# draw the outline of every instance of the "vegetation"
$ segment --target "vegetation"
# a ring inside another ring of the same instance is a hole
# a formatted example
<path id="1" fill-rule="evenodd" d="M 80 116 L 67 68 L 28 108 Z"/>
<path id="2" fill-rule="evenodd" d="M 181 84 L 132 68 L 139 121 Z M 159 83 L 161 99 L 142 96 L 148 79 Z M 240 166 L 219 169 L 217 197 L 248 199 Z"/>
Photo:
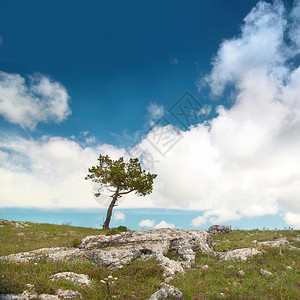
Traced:
<path id="1" fill-rule="evenodd" d="M 112 200 L 108 208 L 106 219 L 103 225 L 103 229 L 108 230 L 113 208 L 117 205 L 118 198 L 124 195 L 133 192 L 140 196 L 146 196 L 147 194 L 151 194 L 153 186 L 153 182 L 157 175 L 148 173 L 141 168 L 138 158 L 130 159 L 129 163 L 125 163 L 123 157 L 117 160 L 113 160 L 108 156 L 100 155 L 98 159 L 100 165 L 93 166 L 88 170 L 89 172 L 85 179 L 89 179 L 100 184 L 100 187 L 94 195 L 99 197 L 101 195 L 101 191 L 105 188 L 112 192 Z"/>
<path id="2" fill-rule="evenodd" d="M 217 258 L 201 253 L 197 254 L 196 261 L 185 274 L 177 274 L 170 284 L 178 288 L 184 295 L 184 299 L 300 299 L 300 260 L 299 251 L 286 248 L 274 248 L 264 247 L 262 255 L 255 256 L 247 261 L 230 261 L 220 262 Z M 159 289 L 159 285 L 163 281 L 162 270 L 153 259 L 146 261 L 136 260 L 120 269 L 110 270 L 103 266 L 95 264 L 89 261 L 53 262 L 42 259 L 36 262 L 20 263 L 10 263 L 0 262 L 0 294 L 9 293 L 17 294 L 22 292 L 26 289 L 25 285 L 29 283 L 34 285 L 38 293 L 46 293 L 53 294 L 56 289 L 69 289 L 80 292 L 84 299 L 111 299 L 110 294 L 116 299 L 145 299 Z M 69 247 L 76 246 L 81 239 L 88 235 L 103 234 L 113 234 L 127 229 L 121 226 L 117 229 L 113 228 L 109 231 L 90 228 L 74 227 L 63 225 L 40 224 L 25 222 L 29 225 L 19 229 L 12 223 L 2 223 L 0 230 L 0 256 L 45 247 L 64 246 Z M 216 251 L 222 251 L 253 246 L 253 240 L 261 241 L 274 240 L 285 236 L 293 246 L 300 247 L 300 243 L 293 240 L 300 232 L 287 230 L 281 231 L 244 231 L 238 230 L 228 234 L 213 236 Z M 48 278 L 55 273 L 68 271 L 86 274 L 93 280 L 90 287 L 77 285 L 68 281 L 52 281 Z M 107 284 L 102 284 L 110 275 L 118 279 L 107 288 Z M 261 276 L 258 271 L 262 268 L 269 271 L 274 275 L 266 276 Z M 169 251 L 168 256 L 173 259 L 179 259 L 175 252 Z M 244 271 L 244 275 L 239 272 Z"/>

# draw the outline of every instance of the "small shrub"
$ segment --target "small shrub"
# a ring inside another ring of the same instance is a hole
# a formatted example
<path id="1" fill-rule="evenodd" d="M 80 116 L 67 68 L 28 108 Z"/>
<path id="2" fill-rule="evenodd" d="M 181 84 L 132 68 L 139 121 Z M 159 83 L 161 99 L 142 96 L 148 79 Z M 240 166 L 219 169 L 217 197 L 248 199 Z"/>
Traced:
<path id="1" fill-rule="evenodd" d="M 106 232 L 106 236 L 117 234 L 121 232 L 125 232 L 128 231 L 127 227 L 124 226 L 120 226 L 116 228 L 112 228 Z"/>
<path id="2" fill-rule="evenodd" d="M 81 239 L 76 238 L 72 241 L 71 245 L 72 243 L 72 247 L 78 248 L 82 241 Z"/>

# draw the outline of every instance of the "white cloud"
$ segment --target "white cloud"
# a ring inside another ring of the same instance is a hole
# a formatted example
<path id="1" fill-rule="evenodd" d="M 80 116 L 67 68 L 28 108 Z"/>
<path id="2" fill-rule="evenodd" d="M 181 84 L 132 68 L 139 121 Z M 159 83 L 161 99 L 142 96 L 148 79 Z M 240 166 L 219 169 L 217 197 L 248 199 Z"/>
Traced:
<path id="1" fill-rule="evenodd" d="M 164 106 L 155 104 L 156 103 L 150 103 L 150 104 L 147 108 L 148 112 L 148 116 L 147 117 L 149 120 L 150 125 L 152 126 L 154 125 L 154 121 L 158 120 L 160 118 L 164 115 Z"/>
<path id="2" fill-rule="evenodd" d="M 300 69 L 295 59 L 293 64 L 289 63 L 299 51 L 298 36 L 293 31 L 296 25 L 289 23 L 290 19 L 281 2 L 277 1 L 274 4 L 259 2 L 246 18 L 239 37 L 223 42 L 213 62 L 212 72 L 205 78 L 214 94 L 222 96 L 225 88 L 231 85 L 235 90 L 235 102 L 231 108 L 218 107 L 217 116 L 208 123 L 199 124 L 179 133 L 168 131 L 168 140 L 179 141 L 163 156 L 157 150 L 164 150 L 163 145 L 154 141 L 154 147 L 149 142 L 149 138 L 144 139 L 140 145 L 142 149 L 148 149 L 153 159 L 153 172 L 158 174 L 154 187 L 152 199 L 157 206 L 204 210 L 203 218 L 194 219 L 195 226 L 203 221 L 218 223 L 283 212 L 286 220 L 292 225 L 297 225 L 295 216 L 300 213 L 300 155 Z M 286 43 L 287 35 L 293 39 Z"/>
<path id="3" fill-rule="evenodd" d="M 192 220 L 192 224 L 195 228 L 196 227 L 206 224 L 208 222 L 207 218 L 206 218 L 202 216 L 199 216 L 195 218 Z"/>
<path id="4" fill-rule="evenodd" d="M 24 78 L 17 74 L 11 74 L 0 71 L 0 114 L 8 121 L 12 123 L 17 124 L 24 128 L 34 129 L 39 122 L 52 122 L 59 123 L 65 120 L 71 113 L 69 106 L 69 96 L 64 86 L 57 82 L 53 81 L 42 75 L 38 74 L 27 79 Z"/>
<path id="5" fill-rule="evenodd" d="M 166 221 L 162 220 L 162 221 L 154 226 L 154 229 L 169 228 L 175 228 L 175 225 L 174 224 L 166 223 Z"/>
<path id="6" fill-rule="evenodd" d="M 293 229 L 298 229 L 299 231 L 300 227 L 300 213 L 295 213 L 290 212 L 286 213 L 284 218 L 286 223 L 291 225 L 295 228 Z"/>
<path id="7" fill-rule="evenodd" d="M 153 227 L 155 223 L 155 222 L 154 220 L 146 219 L 139 222 L 139 227 Z"/>
<path id="8" fill-rule="evenodd" d="M 116 211 L 115 213 L 114 211 L 114 220 L 120 220 L 125 221 L 125 214 L 121 212 Z"/>

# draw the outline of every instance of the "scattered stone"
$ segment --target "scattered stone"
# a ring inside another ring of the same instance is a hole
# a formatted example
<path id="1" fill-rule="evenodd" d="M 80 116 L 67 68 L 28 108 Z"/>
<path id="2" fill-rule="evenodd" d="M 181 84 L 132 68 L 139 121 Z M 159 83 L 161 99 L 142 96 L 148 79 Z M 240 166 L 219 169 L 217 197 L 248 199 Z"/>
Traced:
<path id="1" fill-rule="evenodd" d="M 241 269 L 238 273 L 238 275 L 243 276 L 245 275 L 245 272 L 242 270 Z"/>
<path id="2" fill-rule="evenodd" d="M 260 269 L 260 274 L 265 276 L 269 276 L 273 274 L 272 273 L 266 270 L 262 269 Z"/>
<path id="3" fill-rule="evenodd" d="M 254 248 L 241 248 L 243 249 L 228 250 L 230 251 L 220 252 L 216 252 L 214 255 L 222 260 L 241 260 L 246 261 L 248 258 L 258 254 L 261 254 L 261 252 Z"/>
<path id="4" fill-rule="evenodd" d="M 60 298 L 69 300 L 74 299 L 83 299 L 82 295 L 77 291 L 68 290 L 64 290 L 58 289 L 56 292 L 56 293 Z"/>
<path id="5" fill-rule="evenodd" d="M 66 261 L 64 260 L 83 259 L 89 259 L 88 255 L 82 251 L 76 248 L 74 248 L 54 247 L 56 248 L 43 248 L 36 250 L 35 250 L 28 252 L 23 252 L 6 256 L 2 256 L 1 255 L 0 260 L 5 260 L 5 261 L 21 263 L 25 262 L 34 261 L 41 259 L 47 259 L 57 261 L 61 260 Z"/>
<path id="6" fill-rule="evenodd" d="M 203 265 L 201 268 L 204 270 L 208 269 L 210 267 L 207 265 Z"/>
<path id="7" fill-rule="evenodd" d="M 229 264 L 228 269 L 234 268 L 234 266 L 230 265 Z"/>
<path id="8" fill-rule="evenodd" d="M 295 242 L 300 242 L 300 236 L 299 235 L 295 238 L 294 239 Z"/>
<path id="9" fill-rule="evenodd" d="M 258 242 L 257 245 L 260 246 L 277 247 L 285 246 L 289 245 L 289 241 L 284 237 L 285 238 L 281 238 L 277 240 L 273 241 Z"/>
<path id="10" fill-rule="evenodd" d="M 293 268 L 289 266 L 285 267 L 289 270 L 293 270 Z"/>
<path id="11" fill-rule="evenodd" d="M 253 240 L 252 243 L 256 244 L 258 241 L 257 240 Z"/>
<path id="12" fill-rule="evenodd" d="M 22 233 L 17 233 L 17 236 L 24 236 L 26 234 Z"/>
<path id="13" fill-rule="evenodd" d="M 69 280 L 79 285 L 83 285 L 90 286 L 91 282 L 87 274 L 79 274 L 72 272 L 61 272 L 63 273 L 58 273 L 50 277 L 51 280 L 61 280 L 59 279 Z"/>
<path id="14" fill-rule="evenodd" d="M 231 226 L 225 225 L 213 225 L 208 229 L 208 233 L 213 234 L 217 234 L 228 233 L 232 232 Z"/>
<path id="15" fill-rule="evenodd" d="M 46 294 L 42 294 L 38 296 L 38 299 L 45 300 L 59 300 L 62 298 L 57 297 L 59 296 Z"/>
<path id="16" fill-rule="evenodd" d="M 183 295 L 182 292 L 179 291 L 179 289 L 173 286 L 168 285 L 168 284 L 163 283 L 160 285 L 160 289 L 151 296 L 146 300 L 163 300 L 171 298 L 172 299 L 182 299 Z"/>

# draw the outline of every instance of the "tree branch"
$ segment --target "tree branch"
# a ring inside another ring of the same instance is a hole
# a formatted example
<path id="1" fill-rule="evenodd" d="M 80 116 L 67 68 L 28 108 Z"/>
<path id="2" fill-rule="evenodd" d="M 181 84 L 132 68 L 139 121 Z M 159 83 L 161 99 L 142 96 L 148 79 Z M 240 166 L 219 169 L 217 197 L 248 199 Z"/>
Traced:
<path id="1" fill-rule="evenodd" d="M 122 192 L 118 193 L 118 196 L 121 195 L 127 194 L 137 189 L 135 188 L 132 189 L 126 192 Z"/>

